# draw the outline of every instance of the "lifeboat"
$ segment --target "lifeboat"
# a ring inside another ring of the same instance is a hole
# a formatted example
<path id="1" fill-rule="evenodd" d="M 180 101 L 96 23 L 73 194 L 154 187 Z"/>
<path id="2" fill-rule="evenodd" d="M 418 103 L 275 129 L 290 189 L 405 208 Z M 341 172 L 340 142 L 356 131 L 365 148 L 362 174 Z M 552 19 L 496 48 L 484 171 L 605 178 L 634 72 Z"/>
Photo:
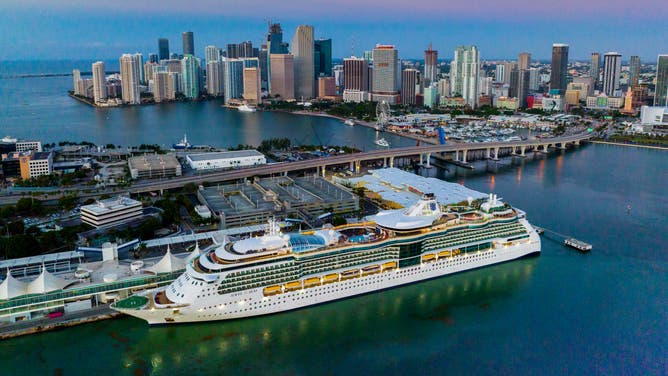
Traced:
<path id="1" fill-rule="evenodd" d="M 277 286 L 275 285 L 273 286 L 269 286 L 264 288 L 263 291 L 264 296 L 270 296 L 278 294 L 282 292 L 282 290 L 281 286 Z"/>
<path id="2" fill-rule="evenodd" d="M 320 278 L 316 277 L 311 278 L 305 279 L 303 284 L 304 288 L 307 288 L 317 286 L 321 284 Z"/>
<path id="3" fill-rule="evenodd" d="M 350 278 L 355 278 L 359 277 L 359 273 L 360 273 L 359 269 L 355 269 L 353 270 L 348 270 L 341 273 L 341 280 L 352 279 Z"/>
<path id="4" fill-rule="evenodd" d="M 397 268 L 397 262 L 395 261 L 391 261 L 393 262 L 387 262 L 382 265 L 382 269 L 383 271 L 387 271 L 392 270 Z"/>
<path id="5" fill-rule="evenodd" d="M 339 274 L 327 274 L 329 275 L 325 275 L 322 280 L 322 283 L 325 284 L 336 282 L 339 280 Z"/>
<path id="6" fill-rule="evenodd" d="M 424 262 L 430 262 L 435 261 L 436 257 L 434 254 L 425 254 L 427 255 L 423 255 L 421 259 L 423 263 Z"/>
<path id="7" fill-rule="evenodd" d="M 363 276 L 368 275 L 379 273 L 381 270 L 381 266 L 379 265 L 370 265 L 372 266 L 367 266 L 362 269 L 362 274 Z"/>
<path id="8" fill-rule="evenodd" d="M 451 257 L 452 253 L 451 251 L 442 251 L 438 253 L 438 257 L 439 259 L 442 258 Z"/>
<path id="9" fill-rule="evenodd" d="M 293 282 L 289 282 L 284 285 L 284 290 L 287 291 L 285 292 L 298 290 L 302 288 L 302 282 L 300 281 L 291 281 Z"/>

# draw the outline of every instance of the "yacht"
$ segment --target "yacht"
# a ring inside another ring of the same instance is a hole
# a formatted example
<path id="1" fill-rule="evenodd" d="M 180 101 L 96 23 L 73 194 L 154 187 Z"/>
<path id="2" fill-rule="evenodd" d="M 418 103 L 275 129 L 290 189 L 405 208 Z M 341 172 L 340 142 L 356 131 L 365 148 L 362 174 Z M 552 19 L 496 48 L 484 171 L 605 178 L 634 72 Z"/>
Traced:
<path id="1" fill-rule="evenodd" d="M 237 106 L 238 111 L 243 112 L 256 112 L 256 107 L 250 106 L 246 104 L 243 104 L 238 107 Z"/>
<path id="2" fill-rule="evenodd" d="M 189 143 L 187 138 L 187 134 L 184 134 L 184 135 L 183 139 L 179 141 L 179 142 L 172 145 L 172 148 L 176 150 L 180 150 L 187 149 L 191 148 L 191 144 Z"/>
<path id="3" fill-rule="evenodd" d="M 384 147 L 389 147 L 389 143 L 383 138 L 382 138 L 375 141 L 374 142 L 376 145 Z"/>

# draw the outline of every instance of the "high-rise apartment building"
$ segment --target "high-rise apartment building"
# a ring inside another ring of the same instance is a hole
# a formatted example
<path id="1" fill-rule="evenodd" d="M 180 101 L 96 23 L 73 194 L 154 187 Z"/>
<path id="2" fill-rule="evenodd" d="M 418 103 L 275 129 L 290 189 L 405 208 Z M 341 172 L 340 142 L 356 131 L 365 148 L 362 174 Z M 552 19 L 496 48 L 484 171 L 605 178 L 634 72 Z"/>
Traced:
<path id="1" fill-rule="evenodd" d="M 519 107 L 525 108 L 527 105 L 527 98 L 529 90 L 530 78 L 530 74 L 529 70 L 521 69 L 515 69 L 511 72 L 510 97 L 518 98 L 518 103 Z"/>
<path id="2" fill-rule="evenodd" d="M 166 60 L 170 58 L 169 46 L 169 42 L 167 38 L 161 38 L 159 39 L 158 40 L 158 54 L 159 60 Z"/>
<path id="3" fill-rule="evenodd" d="M 208 94 L 214 96 L 219 96 L 223 94 L 223 69 L 222 62 L 218 60 L 209 61 L 206 65 L 206 89 Z"/>
<path id="4" fill-rule="evenodd" d="M 389 96 L 396 96 L 398 92 L 397 88 L 399 80 L 398 75 L 401 71 L 397 69 L 399 63 L 398 56 L 398 52 L 393 45 L 385 45 L 377 44 L 373 50 L 372 59 L 373 59 L 372 82 L 371 89 L 375 98 L 377 97 L 387 101 L 389 99 L 388 103 L 393 104 L 396 100 L 392 101 Z"/>
<path id="5" fill-rule="evenodd" d="M 106 85 L 105 76 L 105 65 L 103 61 L 99 61 L 92 64 L 93 84 L 93 92 L 95 104 L 104 101 L 107 97 Z"/>
<path id="6" fill-rule="evenodd" d="M 420 82 L 419 71 L 415 69 L 405 69 L 402 73 L 401 101 L 403 105 L 416 105 L 416 95 L 420 92 L 416 89 Z"/>
<path id="7" fill-rule="evenodd" d="M 656 78 L 656 85 L 654 101 L 654 106 L 664 106 L 668 107 L 668 55 L 659 55 L 658 58 Z"/>
<path id="8" fill-rule="evenodd" d="M 630 67 L 629 86 L 633 87 L 638 85 L 639 83 L 640 70 L 641 64 L 640 57 L 638 56 L 631 56 L 630 59 Z"/>
<path id="9" fill-rule="evenodd" d="M 354 57 L 353 57 L 343 59 L 343 72 L 344 90 L 353 90 L 369 92 L 368 63 L 366 59 Z"/>
<path id="10" fill-rule="evenodd" d="M 423 80 L 426 87 L 438 81 L 438 51 L 432 49 L 432 45 L 430 44 L 427 50 L 424 51 L 424 73 Z"/>
<path id="11" fill-rule="evenodd" d="M 157 104 L 161 102 L 175 99 L 176 89 L 176 85 L 174 81 L 176 80 L 177 73 L 172 73 L 165 71 L 155 72 L 153 79 L 153 88 L 154 100 Z"/>
<path id="12" fill-rule="evenodd" d="M 247 68 L 243 68 L 243 98 L 248 102 L 252 104 L 257 104 L 261 102 L 261 92 L 260 71 L 260 67 L 251 67 Z"/>
<path id="13" fill-rule="evenodd" d="M 129 54 L 124 54 L 120 57 L 119 61 L 121 80 L 121 92 L 122 102 L 128 104 L 140 104 L 139 83 L 139 70 L 137 66 L 137 61 L 133 55 Z"/>
<path id="14" fill-rule="evenodd" d="M 74 68 L 73 73 L 73 91 L 75 95 L 83 95 L 80 93 L 79 86 L 80 88 L 81 75 L 80 70 Z"/>
<path id="15" fill-rule="evenodd" d="M 621 54 L 614 52 L 609 52 L 604 55 L 603 90 L 607 96 L 621 96 L 619 85 L 621 70 Z"/>
<path id="16" fill-rule="evenodd" d="M 478 83 L 480 72 L 480 63 L 479 52 L 476 46 L 460 46 L 455 50 L 454 59 L 451 63 L 450 77 L 451 81 L 451 90 L 454 96 L 461 95 L 465 103 L 471 107 L 476 109 L 478 102 L 478 93 L 479 87 Z"/>
<path id="17" fill-rule="evenodd" d="M 529 71 L 529 90 L 531 91 L 535 91 L 539 90 L 540 86 L 540 70 L 537 68 L 530 68 Z"/>
<path id="18" fill-rule="evenodd" d="M 199 59 L 190 54 L 186 54 L 181 61 L 182 68 L 181 75 L 183 89 L 183 93 L 186 98 L 193 99 L 199 97 L 200 81 L 200 76 L 201 68 Z"/>
<path id="19" fill-rule="evenodd" d="M 314 54 L 314 31 L 313 26 L 305 25 L 299 25 L 296 30 L 292 42 L 292 54 L 294 57 L 294 84 L 295 96 L 299 99 L 304 98 L 308 99 L 314 97 L 315 81 Z"/>
<path id="20" fill-rule="evenodd" d="M 295 98 L 294 85 L 294 57 L 290 54 L 270 54 L 270 64 L 271 70 L 270 77 L 271 85 L 270 83 L 271 90 L 270 92 L 272 96 L 278 95 L 284 100 L 291 100 Z"/>
<path id="21" fill-rule="evenodd" d="M 211 45 L 205 47 L 205 62 L 208 67 L 209 62 L 216 61 L 220 61 L 221 57 L 221 52 L 220 48 L 216 46 Z"/>
<path id="22" fill-rule="evenodd" d="M 600 72 L 600 53 L 596 52 L 592 52 L 591 55 L 590 70 L 589 75 L 594 79 L 594 83 L 597 84 L 599 80 Z"/>
<path id="23" fill-rule="evenodd" d="M 520 70 L 527 70 L 530 68 L 531 62 L 531 54 L 527 52 L 523 52 L 518 55 L 518 61 L 517 68 Z"/>
<path id="24" fill-rule="evenodd" d="M 139 83 L 140 85 L 145 84 L 144 64 L 143 60 L 143 56 L 142 54 L 137 52 L 137 53 L 133 54 L 132 56 L 136 63 L 135 66 L 137 70 L 137 75 L 139 78 Z"/>
<path id="25" fill-rule="evenodd" d="M 318 97 L 321 98 L 331 97 L 336 95 L 336 84 L 335 77 L 324 77 L 318 77 Z"/>
<path id="26" fill-rule="evenodd" d="M 224 89 L 225 103 L 227 104 L 232 99 L 242 98 L 244 90 L 243 75 L 244 65 L 242 60 L 226 58 L 223 60 L 224 66 Z"/>
<path id="27" fill-rule="evenodd" d="M 567 44 L 555 43 L 552 49 L 551 74 L 550 79 L 550 91 L 554 93 L 561 94 L 565 93 L 567 82 L 568 56 L 569 52 L 569 47 Z"/>
<path id="28" fill-rule="evenodd" d="M 314 65 L 315 73 L 316 77 L 325 76 L 332 76 L 332 39 L 319 39 L 314 41 Z"/>
<path id="29" fill-rule="evenodd" d="M 182 39 L 183 53 L 184 57 L 187 55 L 195 55 L 194 41 L 194 37 L 193 32 L 189 31 L 187 31 L 182 33 Z"/>

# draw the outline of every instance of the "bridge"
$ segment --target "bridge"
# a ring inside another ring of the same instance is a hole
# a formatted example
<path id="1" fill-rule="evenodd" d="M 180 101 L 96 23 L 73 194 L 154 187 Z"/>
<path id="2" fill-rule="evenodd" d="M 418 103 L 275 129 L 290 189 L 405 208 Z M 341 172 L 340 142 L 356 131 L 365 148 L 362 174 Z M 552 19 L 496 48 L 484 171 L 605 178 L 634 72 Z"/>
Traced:
<path id="1" fill-rule="evenodd" d="M 500 150 L 510 150 L 513 154 L 524 157 L 530 151 L 546 153 L 550 147 L 565 149 L 569 144 L 576 145 L 595 136 L 592 132 L 579 134 L 561 137 L 530 140 L 505 142 L 479 143 L 467 143 L 436 145 L 428 145 L 376 150 L 367 152 L 338 155 L 322 158 L 289 162 L 274 163 L 233 170 L 228 170 L 192 176 L 184 176 L 158 180 L 146 180 L 137 182 L 124 190 L 117 190 L 112 194 L 133 193 L 142 193 L 180 188 L 189 183 L 198 184 L 238 180 L 256 176 L 266 176 L 304 170 L 315 169 L 324 175 L 328 166 L 349 165 L 350 171 L 359 171 L 361 162 L 370 161 L 382 161 L 385 166 L 393 167 L 395 158 L 418 157 L 425 166 L 429 167 L 432 155 L 450 153 L 454 161 L 467 163 L 467 153 L 474 151 L 483 151 L 488 159 L 498 160 Z M 7 204 L 17 201 L 20 197 L 13 196 L 0 198 L 0 205 Z M 81 197 L 99 195 L 112 191 L 92 194 L 82 194 Z M 82 187 L 81 191 L 91 189 Z"/>

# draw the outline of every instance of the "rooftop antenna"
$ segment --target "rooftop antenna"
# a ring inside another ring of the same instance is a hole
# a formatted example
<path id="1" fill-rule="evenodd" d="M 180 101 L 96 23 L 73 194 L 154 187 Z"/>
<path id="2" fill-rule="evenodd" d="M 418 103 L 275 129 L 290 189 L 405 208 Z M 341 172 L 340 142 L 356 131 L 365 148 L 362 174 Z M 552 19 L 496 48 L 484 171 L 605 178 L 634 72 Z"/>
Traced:
<path id="1" fill-rule="evenodd" d="M 353 33 L 351 36 L 351 57 L 355 56 L 354 50 L 355 44 L 355 36 Z"/>

